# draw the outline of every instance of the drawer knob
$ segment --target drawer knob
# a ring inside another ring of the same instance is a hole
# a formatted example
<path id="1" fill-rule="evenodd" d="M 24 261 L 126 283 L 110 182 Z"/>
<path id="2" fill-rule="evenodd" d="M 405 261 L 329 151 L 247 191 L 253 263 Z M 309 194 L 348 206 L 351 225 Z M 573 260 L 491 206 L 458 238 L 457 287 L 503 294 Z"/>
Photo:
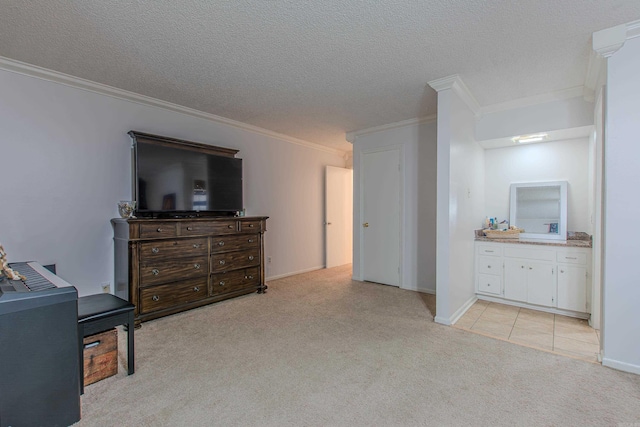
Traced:
<path id="1" fill-rule="evenodd" d="M 489 265 L 486 267 L 490 269 L 491 267 L 491 265 Z"/>
<path id="2" fill-rule="evenodd" d="M 193 248 L 197 248 L 196 249 L 200 247 L 200 244 L 193 244 Z"/>
<path id="3" fill-rule="evenodd" d="M 228 225 L 229 230 L 230 229 L 233 229 L 234 228 L 233 225 Z"/>
<path id="4" fill-rule="evenodd" d="M 529 266 L 529 270 L 532 270 L 534 268 L 530 267 Z"/>
<path id="5" fill-rule="evenodd" d="M 201 267 L 199 263 L 195 263 L 194 266 L 195 269 L 200 269 L 200 267 Z"/>
<path id="6" fill-rule="evenodd" d="M 254 276 L 250 275 L 249 274 L 248 279 L 253 279 L 253 277 Z"/>
<path id="7" fill-rule="evenodd" d="M 489 283 L 488 282 L 487 287 L 490 287 L 492 285 Z"/>
<path id="8" fill-rule="evenodd" d="M 560 273 L 564 273 L 564 270 L 560 270 Z"/>
<path id="9" fill-rule="evenodd" d="M 157 269 L 152 269 L 151 273 L 156 276 L 159 275 L 160 271 Z"/>
<path id="10" fill-rule="evenodd" d="M 156 231 L 160 233 L 164 230 L 161 228 L 157 228 L 157 230 Z"/>
<path id="11" fill-rule="evenodd" d="M 188 231 L 193 231 L 193 227 L 189 226 L 187 228 Z"/>
<path id="12" fill-rule="evenodd" d="M 218 241 L 218 245 L 222 247 L 222 245 L 223 247 L 225 243 L 223 242 L 225 241 L 220 241 L 219 243 Z"/>
<path id="13" fill-rule="evenodd" d="M 248 239 L 248 243 L 252 243 L 255 241 L 252 239 Z"/>
<path id="14" fill-rule="evenodd" d="M 224 286 L 225 285 L 225 281 L 220 281 L 219 284 L 220 286 Z"/>
<path id="15" fill-rule="evenodd" d="M 521 269 L 524 269 L 524 266 L 521 266 Z"/>
<path id="16" fill-rule="evenodd" d="M 250 260 L 253 260 L 254 258 L 255 257 L 251 255 L 247 258 Z"/>
<path id="17" fill-rule="evenodd" d="M 219 263 L 220 265 L 224 265 L 225 264 L 225 260 L 220 260 Z"/>
<path id="18" fill-rule="evenodd" d="M 159 252 L 159 248 L 155 247 L 152 248 L 152 253 L 157 253 Z"/>
<path id="19" fill-rule="evenodd" d="M 196 286 L 193 288 L 194 292 L 199 292 L 200 290 L 201 289 L 197 286 Z"/>
<path id="20" fill-rule="evenodd" d="M 254 226 L 254 224 L 249 224 L 249 228 L 253 228 Z"/>
<path id="21" fill-rule="evenodd" d="M 153 295 L 152 298 L 153 301 L 159 301 L 160 297 L 156 295 Z"/>

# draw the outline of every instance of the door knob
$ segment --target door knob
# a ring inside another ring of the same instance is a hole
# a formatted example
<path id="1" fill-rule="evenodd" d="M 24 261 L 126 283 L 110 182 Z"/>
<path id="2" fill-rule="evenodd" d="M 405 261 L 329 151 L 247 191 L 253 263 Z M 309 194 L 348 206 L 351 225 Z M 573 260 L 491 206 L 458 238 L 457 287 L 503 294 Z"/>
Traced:
<path id="1" fill-rule="evenodd" d="M 369 227 L 369 223 L 368 222 L 364 222 L 366 223 L 363 223 L 363 227 L 365 228 Z"/>

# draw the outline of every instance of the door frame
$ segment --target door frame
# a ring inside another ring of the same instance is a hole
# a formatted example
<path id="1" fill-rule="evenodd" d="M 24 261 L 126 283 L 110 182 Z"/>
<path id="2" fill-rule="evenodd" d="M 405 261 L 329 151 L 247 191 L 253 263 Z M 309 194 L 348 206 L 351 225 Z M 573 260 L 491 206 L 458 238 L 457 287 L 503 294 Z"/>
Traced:
<path id="1" fill-rule="evenodd" d="M 405 162 L 404 159 L 404 146 L 401 144 L 392 144 L 375 148 L 363 149 L 360 152 L 360 157 L 359 161 L 360 165 L 359 176 L 360 185 L 359 196 L 359 220 L 357 226 L 359 230 L 359 261 L 360 265 L 359 280 L 364 280 L 364 231 L 362 225 L 365 221 L 364 216 L 364 187 L 366 184 L 364 178 L 364 163 L 363 159 L 364 155 L 388 151 L 397 151 L 399 159 L 399 225 L 398 229 L 399 237 L 399 257 L 398 261 L 399 277 L 399 288 L 404 288 L 404 281 L 403 252 L 405 224 L 404 209 L 405 175 L 404 177 Z"/>
<path id="2" fill-rule="evenodd" d="M 348 210 L 343 210 L 342 214 L 350 213 L 342 218 L 347 222 L 350 227 L 350 233 L 347 237 L 351 242 L 350 246 L 351 250 L 351 254 L 349 263 L 341 264 L 339 265 L 345 265 L 353 262 L 353 194 L 354 188 L 353 169 L 345 168 L 336 166 L 326 165 L 325 168 L 325 177 L 324 206 L 325 210 L 324 215 L 324 233 L 325 255 L 325 268 L 330 268 L 328 263 L 330 250 L 328 238 L 329 230 L 328 206 L 329 202 L 328 198 L 329 186 L 329 169 L 338 169 L 346 171 L 350 171 L 350 175 L 351 179 L 350 184 L 350 190 L 351 196 L 348 202 L 349 203 Z"/>

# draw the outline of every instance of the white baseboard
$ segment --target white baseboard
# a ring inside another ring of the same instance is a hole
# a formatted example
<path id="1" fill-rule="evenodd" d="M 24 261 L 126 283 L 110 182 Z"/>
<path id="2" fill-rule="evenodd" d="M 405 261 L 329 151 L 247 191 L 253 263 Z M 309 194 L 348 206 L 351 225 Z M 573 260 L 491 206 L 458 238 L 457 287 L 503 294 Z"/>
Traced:
<path id="1" fill-rule="evenodd" d="M 407 286 L 409 287 L 402 286 L 401 289 L 413 291 L 423 293 L 431 294 L 435 295 L 436 292 L 435 289 L 431 289 L 419 287 L 415 287 Z"/>
<path id="2" fill-rule="evenodd" d="M 275 280 L 283 278 L 301 274 L 326 268 L 323 266 L 316 266 L 318 267 L 314 267 L 294 272 L 291 272 L 279 275 L 266 277 L 265 281 Z"/>
<path id="3" fill-rule="evenodd" d="M 636 374 L 640 375 L 640 366 L 619 361 L 610 359 L 611 358 L 604 357 L 602 360 L 602 365 L 618 370 L 622 371 Z"/>
<path id="4" fill-rule="evenodd" d="M 466 312 L 478 299 L 476 295 L 473 295 L 470 299 L 461 306 L 453 315 L 448 318 L 440 316 L 436 316 L 434 319 L 435 322 L 445 325 L 451 325 L 456 323 L 459 318 L 463 316 Z"/>

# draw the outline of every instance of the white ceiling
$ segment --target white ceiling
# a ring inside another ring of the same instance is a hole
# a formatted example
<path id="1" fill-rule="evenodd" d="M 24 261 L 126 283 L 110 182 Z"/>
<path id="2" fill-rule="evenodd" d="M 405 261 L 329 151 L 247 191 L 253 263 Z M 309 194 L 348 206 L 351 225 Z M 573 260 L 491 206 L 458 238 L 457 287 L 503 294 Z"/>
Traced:
<path id="1" fill-rule="evenodd" d="M 436 113 L 436 94 L 426 82 L 458 73 L 481 105 L 485 106 L 584 85 L 593 32 L 640 18 L 640 0 L 547 0 L 525 1 L 503 0 L 324 0 L 320 1 L 278 0 L 147 0 L 125 1 L 85 0 L 1 0 L 0 5 L 0 56 L 6 57 L 185 106 L 319 144 L 350 151 L 344 133 Z"/>

